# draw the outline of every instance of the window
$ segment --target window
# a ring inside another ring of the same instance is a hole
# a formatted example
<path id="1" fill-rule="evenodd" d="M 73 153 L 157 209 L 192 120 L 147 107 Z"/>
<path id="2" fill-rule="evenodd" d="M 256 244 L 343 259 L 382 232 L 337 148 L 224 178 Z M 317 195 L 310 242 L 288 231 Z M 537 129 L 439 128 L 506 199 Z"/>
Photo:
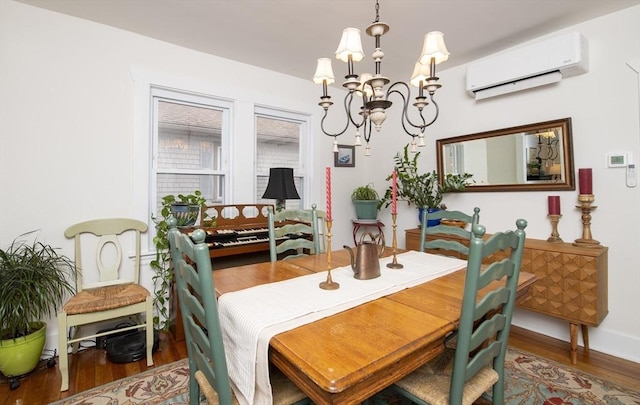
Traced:
<path id="1" fill-rule="evenodd" d="M 153 110 L 152 115 L 153 127 L 152 148 L 151 183 L 152 212 L 159 213 L 162 205 L 162 198 L 167 195 L 190 194 L 199 189 L 209 204 L 224 203 L 227 177 L 225 169 L 228 164 L 224 159 L 228 135 L 230 105 L 226 102 L 202 96 L 163 89 L 153 88 L 152 92 Z"/>
<path id="2" fill-rule="evenodd" d="M 286 208 L 291 209 L 304 207 L 306 167 L 301 158 L 308 132 L 308 116 L 260 107 L 256 109 L 255 116 L 256 138 L 256 201 L 260 203 L 273 204 L 273 199 L 261 199 L 269 180 L 269 169 L 273 167 L 288 167 L 294 169 L 294 179 L 297 191 L 301 198 L 300 200 L 286 200 Z"/>

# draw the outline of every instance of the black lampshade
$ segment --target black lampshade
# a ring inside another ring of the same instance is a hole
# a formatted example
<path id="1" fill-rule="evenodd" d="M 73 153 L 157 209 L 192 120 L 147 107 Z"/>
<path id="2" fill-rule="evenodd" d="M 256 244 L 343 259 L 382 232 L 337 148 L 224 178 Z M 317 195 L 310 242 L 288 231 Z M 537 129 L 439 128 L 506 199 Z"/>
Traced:
<path id="1" fill-rule="evenodd" d="M 293 170 L 292 168 L 270 168 L 270 174 L 268 184 L 262 198 L 281 200 L 292 199 L 301 199 L 296 189 L 294 181 Z"/>

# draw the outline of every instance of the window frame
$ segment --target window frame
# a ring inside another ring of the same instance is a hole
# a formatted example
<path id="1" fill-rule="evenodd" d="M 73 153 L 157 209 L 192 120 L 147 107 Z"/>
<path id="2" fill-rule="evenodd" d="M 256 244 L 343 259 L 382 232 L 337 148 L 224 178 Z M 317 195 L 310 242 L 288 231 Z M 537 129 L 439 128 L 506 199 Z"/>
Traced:
<path id="1" fill-rule="evenodd" d="M 269 177 L 269 171 L 259 173 L 257 168 L 258 140 L 257 122 L 258 117 L 293 122 L 300 125 L 300 129 L 298 151 L 298 171 L 294 170 L 294 179 L 300 179 L 301 189 L 297 191 L 301 195 L 300 206 L 305 208 L 309 200 L 309 195 L 310 189 L 309 182 L 309 168 L 311 164 L 311 158 L 309 150 L 311 131 L 311 115 L 270 106 L 258 105 L 254 106 L 254 148 L 255 152 L 254 161 L 254 195 L 258 201 L 260 200 L 257 195 L 258 181 L 258 177 Z"/>
<path id="2" fill-rule="evenodd" d="M 150 174 L 149 184 L 150 188 L 150 197 L 149 206 L 152 214 L 156 206 L 158 174 L 180 174 L 214 176 L 213 182 L 222 180 L 221 185 L 223 191 L 220 195 L 220 185 L 218 189 L 218 195 L 213 197 L 221 197 L 221 204 L 226 204 L 230 182 L 230 174 L 228 168 L 228 160 L 223 157 L 229 155 L 230 123 L 232 104 L 228 102 L 215 97 L 159 87 L 152 85 L 151 90 L 152 119 Z M 166 102 L 214 110 L 222 113 L 221 142 L 220 150 L 211 152 L 218 155 L 220 169 L 189 169 L 157 168 L 159 149 L 158 102 Z"/>
<path id="3" fill-rule="evenodd" d="M 161 89 L 174 91 L 178 93 L 197 95 L 211 99 L 229 107 L 228 131 L 222 131 L 229 133 L 226 142 L 228 151 L 221 162 L 221 168 L 224 175 L 226 199 L 232 198 L 233 182 L 230 172 L 233 162 L 233 149 L 232 138 L 234 118 L 237 108 L 237 102 L 232 99 L 213 95 L 216 90 L 206 83 L 185 78 L 168 75 L 136 66 L 130 66 L 130 72 L 134 85 L 134 110 L 133 119 L 134 129 L 132 171 L 133 172 L 132 193 L 133 217 L 149 224 L 149 229 L 141 240 L 141 251 L 144 264 L 148 264 L 155 256 L 155 246 L 153 242 L 156 232 L 152 217 L 156 215 L 155 200 L 155 185 L 151 185 L 152 155 L 151 139 L 153 135 L 152 108 L 152 89 Z"/>

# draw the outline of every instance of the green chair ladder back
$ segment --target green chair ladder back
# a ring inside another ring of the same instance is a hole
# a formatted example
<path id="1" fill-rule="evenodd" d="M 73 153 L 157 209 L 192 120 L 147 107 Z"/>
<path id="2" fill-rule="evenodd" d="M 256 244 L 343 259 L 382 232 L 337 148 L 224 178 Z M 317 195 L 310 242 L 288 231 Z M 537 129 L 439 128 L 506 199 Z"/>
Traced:
<path id="1" fill-rule="evenodd" d="M 393 388 L 403 396 L 418 404 L 447 405 L 471 404 L 493 386 L 492 404 L 504 404 L 504 363 L 518 283 L 526 235 L 524 230 L 528 222 L 520 218 L 516 222 L 517 230 L 497 233 L 484 242 L 485 227 L 478 224 L 473 225 L 461 312 L 461 316 L 455 351 L 445 349 L 445 353 L 396 383 Z M 483 259 L 498 252 L 495 260 L 483 269 Z"/>
<path id="2" fill-rule="evenodd" d="M 449 219 L 462 221 L 472 226 L 479 223 L 479 216 L 480 208 L 474 207 L 474 215 L 469 215 L 459 211 L 440 210 L 429 214 L 425 208 L 423 211 L 421 225 L 420 251 L 422 252 L 426 249 L 435 249 L 458 252 L 462 254 L 466 257 L 469 251 L 468 247 L 461 243 L 451 240 L 438 239 L 426 241 L 426 235 L 441 234 L 458 236 L 466 240 L 470 240 L 472 231 L 468 231 L 463 228 L 456 226 L 440 224 L 435 226 L 429 227 L 426 226 L 428 220 L 441 219 Z"/>
<path id="3" fill-rule="evenodd" d="M 278 258 L 278 254 L 284 254 L 290 251 L 295 251 L 295 253 L 288 254 L 283 258 L 287 259 L 306 255 L 305 250 L 312 254 L 316 254 L 321 251 L 320 246 L 318 226 L 318 216 L 315 203 L 310 210 L 297 209 L 285 210 L 274 213 L 270 207 L 268 215 L 268 224 L 270 255 L 270 261 L 275 262 Z"/>
<path id="4" fill-rule="evenodd" d="M 200 390 L 205 396 L 209 404 L 228 405 L 238 403 L 231 391 L 215 293 L 211 261 L 208 245 L 204 243 L 206 232 L 200 229 L 194 231 L 191 238 L 177 229 L 177 220 L 171 216 L 167 221 L 169 228 L 168 234 L 184 327 L 189 361 L 189 396 L 191 405 L 200 404 Z M 271 377 L 274 404 L 282 404 L 307 403 L 308 399 L 290 380 L 274 370 Z"/>
<path id="5" fill-rule="evenodd" d="M 141 260 L 141 233 L 147 232 L 147 224 L 139 220 L 127 218 L 103 218 L 81 222 L 67 228 L 64 233 L 65 237 L 74 239 L 74 259 L 78 272 L 76 278 L 76 294 L 68 300 L 58 314 L 58 329 L 59 367 L 61 374 L 61 391 L 67 391 L 69 386 L 68 359 L 68 346 L 72 344 L 72 354 L 77 352 L 80 341 L 101 336 L 106 336 L 124 331 L 145 330 L 145 353 L 147 366 L 153 366 L 153 300 L 149 291 L 139 283 Z M 135 324 L 118 329 L 81 334 L 84 325 L 109 320 L 113 321 L 123 317 L 129 317 L 136 320 Z M 135 249 L 134 257 L 129 261 L 121 246 L 129 247 L 133 241 Z M 127 261 L 131 262 L 132 272 L 125 271 Z M 89 273 L 95 269 L 96 275 L 92 277 Z M 90 259 L 83 263 L 83 258 Z"/>

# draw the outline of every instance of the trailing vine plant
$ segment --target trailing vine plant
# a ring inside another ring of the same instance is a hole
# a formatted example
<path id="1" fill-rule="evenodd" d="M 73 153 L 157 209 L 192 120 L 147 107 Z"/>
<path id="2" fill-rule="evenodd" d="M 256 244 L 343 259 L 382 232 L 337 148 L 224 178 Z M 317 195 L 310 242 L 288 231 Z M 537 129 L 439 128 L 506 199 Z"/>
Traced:
<path id="1" fill-rule="evenodd" d="M 153 240 L 156 250 L 156 254 L 155 259 L 150 262 L 150 267 L 155 271 L 152 279 L 154 286 L 154 304 L 155 312 L 153 321 L 156 329 L 165 330 L 169 327 L 169 310 L 168 306 L 170 289 L 173 281 L 173 273 L 171 266 L 170 248 L 168 238 L 168 228 L 167 219 L 172 215 L 172 205 L 177 203 L 191 205 L 197 205 L 199 209 L 206 205 L 206 199 L 202 197 L 201 191 L 197 190 L 192 194 L 185 195 L 179 194 L 177 196 L 171 195 L 167 195 L 162 198 L 162 208 L 158 217 L 152 215 L 152 219 L 155 224 L 156 234 Z"/>

